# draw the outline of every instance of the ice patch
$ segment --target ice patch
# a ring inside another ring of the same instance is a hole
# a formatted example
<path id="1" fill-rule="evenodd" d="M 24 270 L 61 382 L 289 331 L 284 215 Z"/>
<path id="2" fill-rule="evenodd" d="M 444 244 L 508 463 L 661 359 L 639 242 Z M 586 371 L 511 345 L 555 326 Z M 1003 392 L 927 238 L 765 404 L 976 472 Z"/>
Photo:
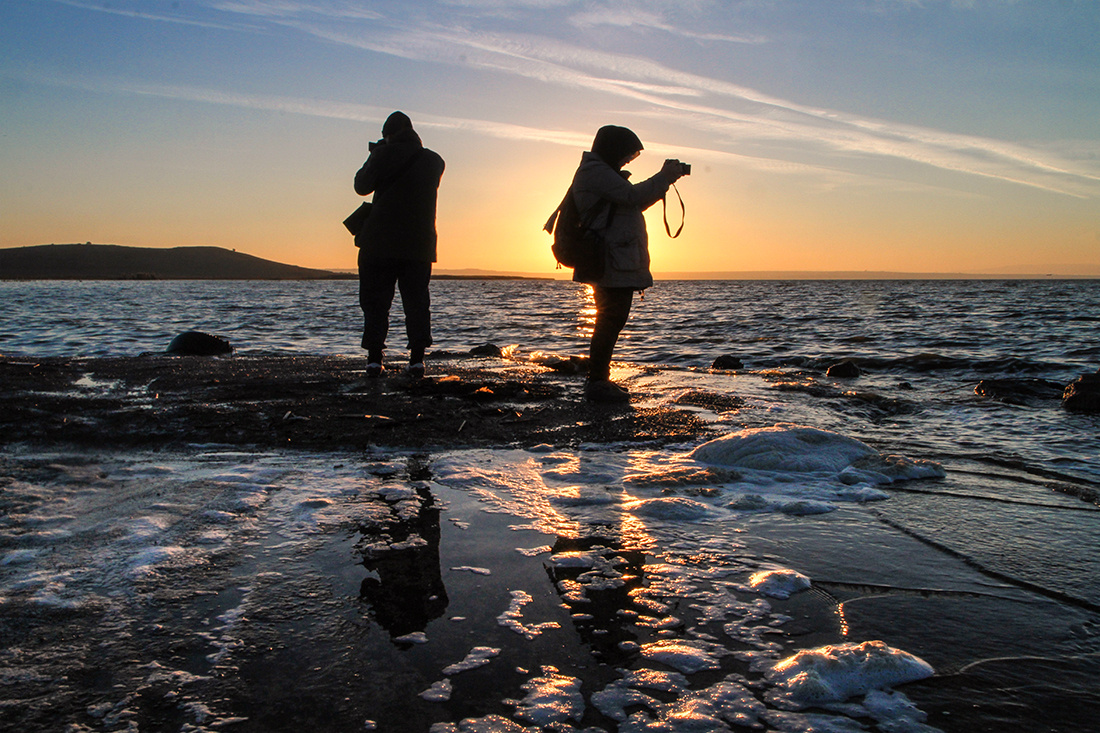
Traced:
<path id="1" fill-rule="evenodd" d="M 811 588 L 811 579 L 796 571 L 789 569 L 776 569 L 754 573 L 749 580 L 749 585 L 752 589 L 771 597 L 782 599 L 788 599 L 792 594 Z"/>
<path id="2" fill-rule="evenodd" d="M 487 568 L 470 566 L 456 566 L 450 568 L 451 571 L 458 572 L 468 572 L 473 574 L 487 576 L 491 575 L 491 570 Z"/>
<path id="3" fill-rule="evenodd" d="M 693 450 L 692 457 L 705 463 L 777 473 L 812 474 L 830 476 L 846 484 L 882 484 L 901 480 L 945 476 L 942 466 L 929 461 L 914 461 L 898 456 L 884 456 L 865 443 L 830 431 L 790 424 L 778 424 L 771 427 L 742 430 L 706 443 Z"/>
<path id="4" fill-rule="evenodd" d="M 523 684 L 521 688 L 527 693 L 524 699 L 514 703 L 516 708 L 516 717 L 543 726 L 563 722 L 569 719 L 579 721 L 583 716 L 585 705 L 581 691 L 581 681 L 576 678 L 559 674 L 557 668 L 550 666 L 542 666 L 542 676 L 533 678 Z"/>
<path id="5" fill-rule="evenodd" d="M 416 644 L 426 644 L 429 640 L 427 634 L 422 631 L 414 632 L 397 637 L 392 640 L 397 643 Z"/>
<path id="6" fill-rule="evenodd" d="M 551 552 L 553 548 L 549 545 L 542 545 L 537 547 L 525 548 L 515 548 L 517 552 L 526 557 L 533 557 Z"/>
<path id="7" fill-rule="evenodd" d="M 606 716 L 618 722 L 619 733 L 668 733 L 684 731 L 712 732 L 729 731 L 731 725 L 749 728 L 760 728 L 760 718 L 766 711 L 764 704 L 757 699 L 753 693 L 736 680 L 728 678 L 704 689 L 690 691 L 685 677 L 674 673 L 662 680 L 662 684 L 646 684 L 645 675 L 669 674 L 650 670 L 640 670 L 629 674 L 591 696 L 592 704 Z M 665 703 L 639 690 L 654 689 L 677 696 L 671 701 Z M 636 710 L 628 715 L 627 709 L 642 706 L 649 710 Z"/>
<path id="8" fill-rule="evenodd" d="M 444 679 L 434 683 L 430 688 L 419 693 L 419 697 L 430 702 L 446 702 L 450 700 L 453 691 L 452 682 L 448 679 Z"/>
<path id="9" fill-rule="evenodd" d="M 685 674 L 692 674 L 705 670 L 719 669 L 719 663 L 711 654 L 689 641 L 681 640 L 659 640 L 642 646 L 641 653 L 645 658 L 665 664 Z"/>
<path id="10" fill-rule="evenodd" d="M 592 568 L 606 559 L 601 554 L 596 552 L 576 551 L 558 552 L 551 556 L 550 563 L 557 568 Z"/>
<path id="11" fill-rule="evenodd" d="M 492 659 L 500 654 L 501 649 L 483 646 L 479 646 L 473 648 L 462 661 L 448 666 L 443 669 L 443 674 L 449 676 L 481 667 L 489 663 Z"/>
<path id="12" fill-rule="evenodd" d="M 500 715 L 489 715 L 481 718 L 470 718 L 464 719 L 459 723 L 435 723 L 429 729 L 429 733 L 537 733 L 537 729 L 524 726 Z"/>
<path id="13" fill-rule="evenodd" d="M 540 635 L 547 629 L 553 629 L 560 628 L 560 624 L 554 621 L 537 624 L 523 624 L 522 619 L 522 609 L 524 605 L 531 603 L 533 599 L 531 595 L 521 590 L 511 591 L 512 600 L 508 609 L 496 618 L 498 625 L 509 629 L 521 635 L 530 640 Z"/>
<path id="14" fill-rule="evenodd" d="M 928 663 L 909 653 L 891 648 L 881 641 L 868 641 L 861 644 L 852 643 L 826 646 L 802 651 L 775 664 L 766 674 L 766 679 L 776 686 L 769 694 L 769 700 L 780 707 L 795 709 L 829 703 L 842 702 L 854 696 L 931 676 L 934 670 Z"/>

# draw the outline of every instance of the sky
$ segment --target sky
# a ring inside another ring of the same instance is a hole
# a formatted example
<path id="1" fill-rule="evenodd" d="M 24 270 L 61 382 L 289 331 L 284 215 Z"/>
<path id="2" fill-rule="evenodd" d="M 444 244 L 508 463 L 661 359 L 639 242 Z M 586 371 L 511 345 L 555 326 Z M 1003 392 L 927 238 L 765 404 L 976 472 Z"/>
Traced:
<path id="1" fill-rule="evenodd" d="M 637 181 L 655 174 L 667 156 L 692 164 L 692 173 L 676 185 L 686 207 L 685 231 L 675 240 L 665 235 L 660 202 L 646 213 L 655 273 L 776 270 L 1100 274 L 1100 3 L 1095 0 L 475 0 L 229 0 L 161 1 L 2 0 L 0 12 L 0 247 L 87 241 L 145 247 L 219 246 L 286 263 L 330 269 L 354 269 L 357 251 L 340 221 L 360 203 L 351 183 L 388 113 L 401 109 L 447 165 L 438 196 L 439 270 L 554 271 L 549 235 L 541 231 L 599 126 L 615 123 L 635 130 L 647 149 L 629 168 Z M 681 210 L 671 190 L 667 216 L 675 232 Z"/>

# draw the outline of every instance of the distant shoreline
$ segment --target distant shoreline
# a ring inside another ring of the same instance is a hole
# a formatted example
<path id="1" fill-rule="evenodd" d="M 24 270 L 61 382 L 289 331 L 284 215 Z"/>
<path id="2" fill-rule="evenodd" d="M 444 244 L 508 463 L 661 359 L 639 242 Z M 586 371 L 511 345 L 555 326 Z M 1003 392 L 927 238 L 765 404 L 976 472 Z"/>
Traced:
<path id="1" fill-rule="evenodd" d="M 745 282 L 822 281 L 967 281 L 1089 281 L 1100 280 L 1100 276 L 1055 274 L 1043 275 L 1024 274 L 1018 275 L 996 275 L 965 273 L 876 273 L 794 272 L 788 273 L 776 272 L 771 273 L 699 273 L 688 275 L 654 273 L 654 283 L 686 281 Z M 329 276 L 297 277 L 251 277 L 151 276 L 143 273 L 100 276 L 11 277 L 0 272 L 0 282 L 139 282 L 192 281 L 203 282 L 236 281 L 258 282 L 311 281 L 321 282 L 358 280 L 358 273 L 332 272 Z M 571 283 L 571 279 L 544 275 L 492 274 L 461 275 L 442 272 L 431 275 L 435 281 L 526 281 Z"/>
<path id="2" fill-rule="evenodd" d="M 0 249 L 0 281 L 109 281 L 190 280 L 303 281 L 357 280 L 358 272 L 350 269 L 330 270 L 301 267 L 272 261 L 223 248 L 203 246 L 164 248 L 132 247 L 120 245 L 84 243 L 39 245 Z M 875 271 L 802 271 L 798 270 L 701 272 L 697 271 L 670 271 L 653 273 L 656 281 L 698 280 L 733 281 L 981 280 L 1100 280 L 1100 265 L 1058 265 L 1046 273 L 1012 273 L 1008 272 L 958 273 Z M 465 280 L 570 281 L 570 270 L 558 270 L 548 273 L 468 269 L 437 269 L 432 278 L 438 280 Z"/>

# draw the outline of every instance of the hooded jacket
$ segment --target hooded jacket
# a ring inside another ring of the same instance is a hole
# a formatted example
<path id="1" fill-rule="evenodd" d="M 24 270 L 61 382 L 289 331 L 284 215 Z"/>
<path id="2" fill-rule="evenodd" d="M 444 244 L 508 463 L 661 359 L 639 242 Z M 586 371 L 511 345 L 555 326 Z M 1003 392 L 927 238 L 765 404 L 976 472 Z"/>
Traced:
<path id="1" fill-rule="evenodd" d="M 583 218 L 590 208 L 604 200 L 615 206 L 605 206 L 593 220 L 591 228 L 601 233 L 604 243 L 605 270 L 603 277 L 593 284 L 605 287 L 621 287 L 644 289 L 653 286 L 648 247 L 648 238 L 643 211 L 662 199 L 669 187 L 668 179 L 659 173 L 637 184 L 630 183 L 622 173 L 611 166 L 597 153 L 589 151 L 584 153 L 573 180 L 572 189 L 575 201 Z"/>
<path id="2" fill-rule="evenodd" d="M 355 176 L 354 187 L 357 194 L 364 196 L 374 193 L 370 215 L 355 241 L 363 256 L 433 262 L 437 260 L 436 212 L 438 188 L 445 166 L 443 159 L 435 152 L 424 148 L 419 137 L 410 126 L 388 137 L 386 143 L 375 146 L 365 163 Z"/>

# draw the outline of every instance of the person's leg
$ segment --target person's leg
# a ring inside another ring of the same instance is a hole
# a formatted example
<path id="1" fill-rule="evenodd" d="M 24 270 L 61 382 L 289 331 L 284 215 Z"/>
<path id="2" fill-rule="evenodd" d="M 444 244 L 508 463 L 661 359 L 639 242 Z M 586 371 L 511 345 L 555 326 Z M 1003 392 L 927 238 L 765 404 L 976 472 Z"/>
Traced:
<path id="1" fill-rule="evenodd" d="M 364 257 L 361 251 L 359 259 L 360 289 L 360 305 L 364 315 L 364 330 L 361 346 L 368 351 L 368 360 L 373 364 L 381 364 L 388 330 L 389 312 L 394 294 L 397 277 L 397 273 L 390 260 Z"/>
<path id="2" fill-rule="evenodd" d="M 633 288 L 606 288 L 595 286 L 594 291 L 596 310 L 596 316 L 590 348 L 588 380 L 592 382 L 609 380 L 610 364 L 614 347 L 621 331 L 627 322 L 633 298 Z"/>
<path id="3" fill-rule="evenodd" d="M 428 262 L 409 261 L 402 264 L 401 275 L 398 281 L 404 313 L 410 353 L 409 364 L 423 364 L 425 350 L 434 343 L 431 335 L 430 312 L 430 297 L 429 286 L 431 277 L 432 263 Z"/>

